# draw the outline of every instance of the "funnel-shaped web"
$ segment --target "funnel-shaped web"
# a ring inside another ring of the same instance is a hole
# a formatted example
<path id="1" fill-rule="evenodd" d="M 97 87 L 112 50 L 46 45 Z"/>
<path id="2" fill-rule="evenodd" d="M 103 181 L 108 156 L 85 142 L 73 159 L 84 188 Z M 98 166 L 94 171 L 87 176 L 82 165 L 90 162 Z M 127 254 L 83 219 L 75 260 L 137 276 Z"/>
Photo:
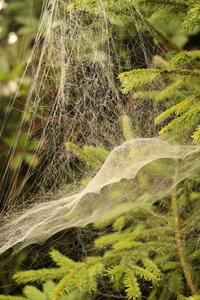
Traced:
<path id="1" fill-rule="evenodd" d="M 49 237 L 58 232 L 64 229 L 76 226 L 82 226 L 95 221 L 116 216 L 136 206 L 141 206 L 152 203 L 164 196 L 170 193 L 173 187 L 182 180 L 191 176 L 198 172 L 200 167 L 199 154 L 200 150 L 200 146 L 185 146 L 171 145 L 157 138 L 147 138 L 127 141 L 112 151 L 100 170 L 85 188 L 79 193 L 69 196 L 67 195 L 61 199 L 38 204 L 16 216 L 10 221 L 2 226 L 0 232 L 0 254 L 11 247 L 16 246 L 20 249 L 30 244 L 44 241 Z"/>

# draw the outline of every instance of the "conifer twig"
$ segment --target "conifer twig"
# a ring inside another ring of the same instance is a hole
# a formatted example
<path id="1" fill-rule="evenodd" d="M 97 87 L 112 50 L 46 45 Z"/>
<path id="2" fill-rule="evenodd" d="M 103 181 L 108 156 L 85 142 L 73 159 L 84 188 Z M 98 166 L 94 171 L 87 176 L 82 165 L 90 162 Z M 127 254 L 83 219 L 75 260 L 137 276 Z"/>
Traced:
<path id="1" fill-rule="evenodd" d="M 180 261 L 185 277 L 187 284 L 193 296 L 196 292 L 196 291 L 192 278 L 190 267 L 187 261 L 185 254 L 183 242 L 181 234 L 180 222 L 179 217 L 178 207 L 177 198 L 177 188 L 175 185 L 172 191 L 172 210 L 174 215 L 175 227 L 175 238 L 178 254 Z M 174 182 L 177 182 L 178 172 L 178 168 L 176 168 L 174 178 Z"/>

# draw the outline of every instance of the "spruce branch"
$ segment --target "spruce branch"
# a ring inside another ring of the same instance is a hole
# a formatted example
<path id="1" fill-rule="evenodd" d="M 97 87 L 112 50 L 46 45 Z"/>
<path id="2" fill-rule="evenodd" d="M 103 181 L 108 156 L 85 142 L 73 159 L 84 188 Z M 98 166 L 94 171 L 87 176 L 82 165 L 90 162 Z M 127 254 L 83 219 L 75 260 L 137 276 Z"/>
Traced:
<path id="1" fill-rule="evenodd" d="M 175 186 L 172 191 L 172 209 L 174 217 L 175 233 L 175 237 L 177 249 L 180 261 L 185 277 L 187 284 L 193 296 L 196 292 L 196 289 L 194 284 L 193 281 L 189 264 L 188 263 L 185 254 L 181 231 L 179 214 L 178 207 L 177 191 L 177 187 Z M 177 182 L 178 172 L 178 167 L 175 172 L 174 178 L 174 182 Z"/>
<path id="2" fill-rule="evenodd" d="M 58 279 L 56 278 L 61 278 L 64 276 L 66 272 L 66 268 L 53 268 L 49 269 L 32 270 L 28 271 L 21 271 L 17 273 L 13 276 L 13 278 L 17 283 L 24 284 L 32 282 L 43 282 L 49 280 Z"/>
<path id="3" fill-rule="evenodd" d="M 179 115 L 185 112 L 190 106 L 197 98 L 194 94 L 193 96 L 187 98 L 182 101 L 176 105 L 173 106 L 166 110 L 155 118 L 155 124 L 158 124 L 162 122 L 167 118 L 174 113 L 178 116 Z"/>
<path id="4" fill-rule="evenodd" d="M 200 5 L 199 1 L 194 1 L 196 2 L 191 1 L 188 3 L 192 3 L 189 5 L 189 9 L 183 23 L 183 28 L 187 31 L 194 28 L 195 26 L 199 26 L 200 24 Z"/>
<path id="5" fill-rule="evenodd" d="M 123 283 L 126 289 L 127 298 L 130 299 L 141 299 L 142 294 L 136 277 L 131 269 L 127 269 L 126 272 L 125 277 L 124 275 Z"/>
<path id="6" fill-rule="evenodd" d="M 27 299 L 21 296 L 14 296 L 4 295 L 0 295 L 0 300 L 23 300 Z"/>
<path id="7" fill-rule="evenodd" d="M 187 10 L 188 8 L 188 6 L 186 2 L 185 1 L 175 0 L 154 0 L 156 1 L 152 0 L 138 0 L 136 1 L 140 4 L 158 5 L 167 6 L 171 6 L 175 7 L 176 6 L 183 8 L 181 9 Z"/>
<path id="8" fill-rule="evenodd" d="M 199 142 L 200 140 L 200 124 L 193 134 L 192 137 L 193 138 L 195 142 Z"/>
<path id="9" fill-rule="evenodd" d="M 174 119 L 159 131 L 159 134 L 164 136 L 166 134 L 175 129 L 179 129 L 181 126 L 185 126 L 187 123 L 187 127 L 191 128 L 194 125 L 199 121 L 200 111 L 200 104 L 196 104 L 198 105 L 194 105 L 181 115 L 177 117 Z M 159 120 L 158 118 L 157 123 Z M 190 123 L 192 124 L 189 124 Z"/>

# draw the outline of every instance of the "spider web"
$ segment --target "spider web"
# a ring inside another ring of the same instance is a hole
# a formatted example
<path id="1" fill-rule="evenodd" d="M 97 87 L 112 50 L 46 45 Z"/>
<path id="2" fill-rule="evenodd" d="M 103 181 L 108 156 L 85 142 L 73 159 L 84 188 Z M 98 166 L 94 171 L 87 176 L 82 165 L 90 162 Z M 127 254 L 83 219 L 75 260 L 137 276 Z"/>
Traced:
<path id="1" fill-rule="evenodd" d="M 57 232 L 70 227 L 82 226 L 100 219 L 118 215 L 135 206 L 154 202 L 169 193 L 176 184 L 198 172 L 199 168 L 197 161 L 198 146 L 172 146 L 158 139 L 152 138 L 157 133 L 152 121 L 159 108 L 152 101 L 135 103 L 130 96 L 121 94 L 117 75 L 130 67 L 144 67 L 150 64 L 152 56 L 162 51 L 154 39 L 150 28 L 143 22 L 147 34 L 142 33 L 140 26 L 143 16 L 135 5 L 128 0 L 120 7 L 118 1 L 72 1 L 50 0 L 45 2 L 42 14 L 41 23 L 27 70 L 32 72 L 33 78 L 26 104 L 15 138 L 15 144 L 27 126 L 29 134 L 23 152 L 33 140 L 40 140 L 35 156 L 41 161 L 37 171 L 29 168 L 22 183 L 16 190 L 16 183 L 11 185 L 5 206 L 11 207 L 4 219 L 0 232 L 0 253 L 15 245 L 21 248 L 32 243 L 43 241 Z M 77 173 L 85 175 L 85 171 L 79 165 L 71 152 L 66 150 L 65 145 L 66 141 L 71 141 L 80 147 L 86 144 L 104 147 L 111 152 L 105 163 L 85 188 L 78 192 L 76 188 L 55 201 L 56 193 L 67 183 L 75 185 L 79 178 Z M 135 134 L 138 138 L 125 142 L 120 117 L 127 113 L 132 123 Z M 25 183 L 34 176 L 34 184 L 26 192 L 22 194 Z M 141 172 L 147 179 L 148 185 L 142 186 L 138 179 Z M 30 208 L 19 213 L 29 202 L 33 202 Z M 12 147 L 10 155 L 10 161 L 15 154 L 15 147 Z M 179 175 L 174 179 L 174 174 L 177 167 Z M 129 35 L 125 31 L 128 23 Z M 22 165 L 24 152 L 20 158 Z M 37 195 L 32 195 L 35 190 Z"/>

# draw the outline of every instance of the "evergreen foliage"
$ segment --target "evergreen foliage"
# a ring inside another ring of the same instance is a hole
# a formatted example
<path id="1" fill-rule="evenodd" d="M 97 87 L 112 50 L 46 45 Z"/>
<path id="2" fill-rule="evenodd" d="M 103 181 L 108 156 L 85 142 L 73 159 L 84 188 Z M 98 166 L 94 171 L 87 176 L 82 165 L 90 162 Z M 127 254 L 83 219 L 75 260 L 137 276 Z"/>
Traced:
<path id="1" fill-rule="evenodd" d="M 115 247 L 113 247 L 113 251 L 106 252 L 104 256 L 89 257 L 83 262 L 75 262 L 65 257 L 57 251 L 53 250 L 50 255 L 59 268 L 27 271 L 18 272 L 14 277 L 14 278 L 18 283 L 41 282 L 54 279 L 59 280 L 54 289 L 52 299 L 61 299 L 59 298 L 64 292 L 68 295 L 74 291 L 78 292 L 81 300 L 82 296 L 93 295 L 97 292 L 98 282 L 101 282 L 103 275 L 109 277 L 109 281 L 113 283 L 114 289 L 119 290 L 125 290 L 128 299 L 140 299 L 141 295 L 140 285 L 138 281 L 139 279 L 156 284 L 160 278 L 161 274 L 159 269 L 153 261 L 145 257 L 142 260 L 141 257 L 134 248 L 141 245 L 141 242 L 134 241 L 132 236 L 125 231 L 124 235 L 111 234 L 102 239 L 97 240 L 96 244 L 99 248 L 108 246 L 110 244 L 115 243 Z"/>
<path id="2" fill-rule="evenodd" d="M 84 162 L 85 162 L 88 167 L 93 169 L 94 170 L 98 170 L 102 165 L 107 157 L 109 153 L 105 148 L 101 147 L 96 147 L 89 145 L 84 145 L 84 146 L 80 148 L 80 147 L 71 142 L 66 142 L 65 145 L 67 151 L 70 151 Z"/>
<path id="3" fill-rule="evenodd" d="M 0 300 L 47 300 L 52 300 L 54 296 L 54 292 L 56 285 L 53 281 L 48 281 L 43 284 L 42 285 L 42 291 L 39 289 L 33 286 L 26 285 L 23 290 L 23 296 L 0 296 Z M 83 300 L 90 300 L 90 296 L 88 295 L 85 296 L 87 297 L 81 297 L 77 292 L 73 292 L 68 295 L 65 294 L 58 297 L 57 298 L 57 299 L 62 300 L 74 300 L 78 299 Z"/>
<path id="4" fill-rule="evenodd" d="M 196 192 L 189 192 L 194 184 L 189 182 L 181 185 L 175 193 L 175 210 L 174 203 L 170 204 L 170 199 L 163 199 L 158 206 L 152 206 L 135 209 L 112 220 L 103 222 L 96 225 L 101 235 L 94 242 L 94 255 L 87 257 L 82 261 L 76 262 L 66 257 L 56 250 L 52 250 L 50 254 L 57 267 L 53 268 L 18 272 L 14 277 L 15 281 L 19 284 L 36 283 L 42 283 L 51 280 L 55 282 L 51 294 L 51 300 L 60 299 L 61 295 L 68 297 L 75 293 L 78 299 L 98 299 L 98 295 L 104 295 L 104 287 L 109 285 L 110 294 L 117 298 L 121 294 L 125 293 L 127 299 L 142 299 L 144 285 L 148 295 L 147 299 L 159 299 L 163 300 L 182 299 L 187 299 L 185 296 L 191 293 L 196 294 L 200 287 L 198 278 L 199 276 L 199 266 L 200 254 L 198 248 L 198 241 L 194 234 L 198 227 L 199 205 L 197 207 L 196 202 L 199 198 L 200 194 Z M 185 268 L 188 268 L 192 280 L 193 292 L 187 281 Z M 179 227 L 176 227 L 177 219 L 179 220 Z M 5 300 L 10 299 L 3 296 Z M 177 231 L 179 238 L 177 241 Z"/>
<path id="5" fill-rule="evenodd" d="M 180 139 L 180 134 L 185 134 L 184 129 L 191 135 L 195 141 L 198 141 L 198 122 L 200 117 L 200 113 L 199 90 L 198 86 L 200 82 L 200 73 L 198 69 L 199 62 L 198 62 L 200 51 L 195 50 L 193 51 L 183 51 L 173 55 L 164 68 L 150 69 L 138 69 L 122 73 L 119 77 L 122 83 L 123 92 L 133 92 L 132 96 L 134 102 L 134 96 L 136 93 L 136 98 L 143 98 L 143 93 L 141 89 L 138 96 L 137 88 L 144 89 L 144 97 L 147 98 L 149 97 L 154 100 L 159 102 L 167 101 L 166 106 L 166 110 L 156 117 L 155 124 L 161 124 L 163 128 L 159 131 L 160 135 L 173 134 L 173 136 L 178 135 Z M 153 82 L 155 80 L 159 80 L 161 86 L 166 86 L 160 90 L 150 90 L 148 94 L 146 93 L 146 89 L 148 89 L 148 84 Z"/>
<path id="6" fill-rule="evenodd" d="M 199 273 L 200 275 L 199 224 L 200 207 L 199 202 L 200 196 L 198 183 L 192 179 L 180 184 L 173 192 L 171 197 L 162 199 L 154 205 L 134 209 L 114 219 L 94 225 L 99 235 L 91 246 L 91 255 L 76 261 L 67 257 L 56 250 L 51 250 L 50 255 L 56 267 L 17 272 L 13 277 L 18 285 L 25 284 L 22 296 L 0 296 L 0 300 L 70 300 L 110 299 L 109 297 L 129 299 L 168 300 L 199 300 L 200 286 Z M 153 101 L 162 106 L 162 111 L 155 119 L 155 125 L 159 127 L 161 136 L 167 135 L 180 141 L 192 137 L 194 142 L 200 142 L 200 128 L 199 124 L 200 114 L 200 50 L 184 50 L 168 41 L 169 50 L 166 54 L 153 56 L 152 67 L 136 69 L 127 72 L 127 61 L 123 63 L 123 67 L 126 71 L 119 75 L 124 93 L 129 93 L 132 101 L 139 101 L 143 99 Z M 166 19 L 177 13 L 181 29 L 186 31 L 199 30 L 200 22 L 200 8 L 199 1 L 189 0 L 137 0 L 137 7 L 133 1 L 119 1 L 106 1 L 109 20 L 121 41 L 136 32 L 136 28 L 129 25 L 129 14 L 135 14 L 137 21 L 141 20 L 136 13 L 136 8 L 141 9 L 142 14 L 148 17 L 146 26 L 142 26 L 143 30 L 148 26 L 165 45 L 166 35 L 157 27 L 155 20 L 161 20 L 164 14 Z M 65 149 L 80 160 L 80 165 L 95 171 L 100 167 L 108 155 L 108 151 L 102 146 L 83 145 L 81 147 L 68 140 L 65 144 Z M 83 1 L 75 0 L 65 5 L 66 11 L 70 12 L 77 11 L 86 12 L 92 15 L 100 15 L 96 8 L 96 1 L 90 0 Z M 125 114 L 121 118 L 125 141 L 133 138 L 134 132 L 130 118 Z M 79 60 L 92 59 L 89 50 L 87 56 L 83 53 L 79 54 Z M 89 41 L 94 35 L 88 31 Z M 118 19 L 123 16 L 124 24 Z M 35 286 L 25 285 L 33 282 Z"/>
<path id="7" fill-rule="evenodd" d="M 155 118 L 155 124 L 162 128 L 159 133 L 162 136 L 173 136 L 173 139 L 177 137 L 180 140 L 182 136 L 182 142 L 190 136 L 194 142 L 199 142 L 199 124 L 200 112 L 199 91 L 200 75 L 199 66 L 200 51 L 196 49 L 188 51 L 177 48 L 169 52 L 163 56 L 158 56 L 154 57 L 153 62 L 154 68 L 136 69 L 119 74 L 119 78 L 122 84 L 122 91 L 125 93 L 131 93 L 132 97 L 132 101 L 143 98 L 165 103 L 165 110 Z M 169 20 L 169 16 L 173 15 L 173 12 L 177 12 L 182 25 L 181 26 L 185 31 L 199 30 L 199 1 L 153 1 L 139 0 L 138 3 L 142 7 L 148 5 L 153 10 L 149 17 L 149 21 L 155 30 L 158 22 L 159 16 L 158 12 L 154 11 L 155 7 L 159 7 L 159 13 L 164 11 L 166 21 Z M 170 6 L 169 14 L 165 14 Z M 156 13 L 156 22 L 153 21 Z M 161 19 L 164 14 L 160 13 Z"/>
<path id="8" fill-rule="evenodd" d="M 187 0 L 189 1 L 181 0 L 160 0 L 156 1 L 152 0 L 137 0 L 138 5 L 139 4 L 143 4 L 147 5 L 161 8 L 161 10 L 165 13 L 168 11 L 165 9 L 170 9 L 170 13 L 173 14 L 179 14 L 181 15 L 182 23 L 182 27 L 186 30 L 191 30 L 195 27 L 200 25 L 200 19 L 199 14 L 200 10 L 199 1 L 197 0 Z M 160 14 L 161 18 L 164 14 Z"/>

